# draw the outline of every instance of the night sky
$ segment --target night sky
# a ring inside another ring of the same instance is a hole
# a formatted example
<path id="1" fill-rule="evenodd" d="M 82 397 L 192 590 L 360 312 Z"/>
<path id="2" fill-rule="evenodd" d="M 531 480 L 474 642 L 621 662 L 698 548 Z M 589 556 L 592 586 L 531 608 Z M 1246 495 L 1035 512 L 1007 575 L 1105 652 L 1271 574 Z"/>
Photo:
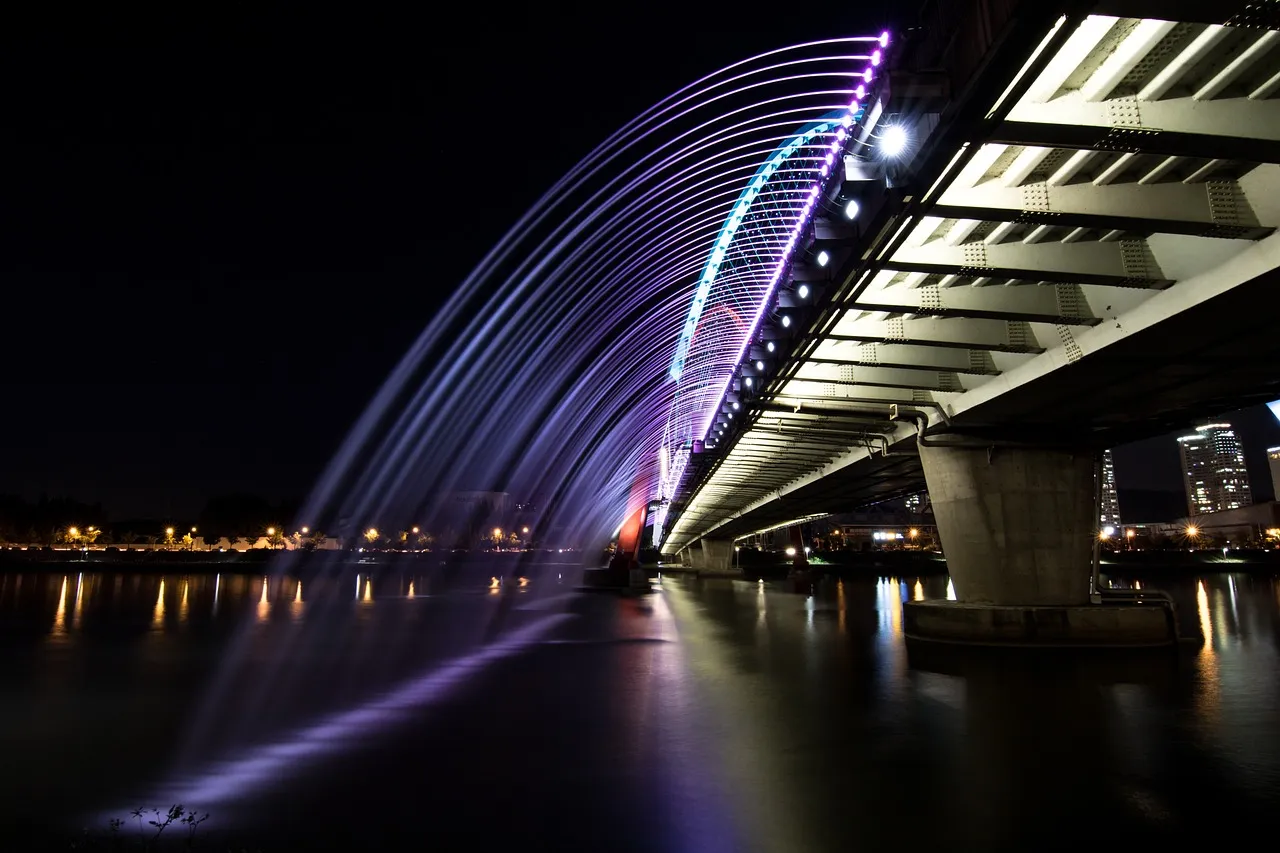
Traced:
<path id="1" fill-rule="evenodd" d="M 329 18 L 221 12 L 218 18 L 88 18 L 39 24 L 5 36 L 5 156 L 0 254 L 4 415 L 0 417 L 0 493 L 65 495 L 106 504 L 114 517 L 195 515 L 210 494 L 248 491 L 276 500 L 305 493 L 369 397 L 446 296 L 514 220 L 576 161 L 632 115 L 684 83 L 741 57 L 800 40 L 878 30 L 889 4 L 875 2 L 847 19 L 736 15 L 728 26 L 723 9 L 538 5 L 514 12 L 487 4 L 456 4 L 426 28 L 420 7 L 399 18 Z M 1122 487 L 1179 490 L 1176 447 L 1157 440 L 1116 456 Z M 1260 447 L 1280 441 L 1274 419 L 1261 409 L 1240 420 L 1259 499 L 1269 489 Z"/>

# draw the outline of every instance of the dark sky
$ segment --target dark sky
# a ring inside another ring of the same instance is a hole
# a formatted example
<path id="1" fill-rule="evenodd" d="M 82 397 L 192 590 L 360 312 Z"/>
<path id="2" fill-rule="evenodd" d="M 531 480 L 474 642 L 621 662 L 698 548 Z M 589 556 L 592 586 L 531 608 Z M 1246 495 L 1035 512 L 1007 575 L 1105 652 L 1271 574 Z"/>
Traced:
<path id="1" fill-rule="evenodd" d="M 3 277 L 3 416 L 0 420 L 0 493 L 67 495 L 105 503 L 115 516 L 194 514 L 209 494 L 251 490 L 275 500 L 305 493 L 367 400 L 443 299 L 515 219 L 567 169 L 631 115 L 696 77 L 750 54 L 809 38 L 860 33 L 880 23 L 878 14 L 787 22 L 722 8 L 531 4 L 520 8 L 456 3 L 434 22 L 418 6 L 401 18 L 371 16 L 351 5 L 345 17 L 225 12 L 206 19 L 111 18 L 33 22 L 1 47 L 6 83 L 0 273 Z"/>
<path id="2" fill-rule="evenodd" d="M 684 83 L 752 53 L 810 38 L 878 31 L 891 4 L 876 2 L 838 17 L 757 15 L 747 5 L 655 6 L 450 4 L 448 15 L 431 22 L 419 6 L 401 17 L 370 17 L 356 5 L 345 18 L 225 11 L 209 18 L 78 18 L 9 29 L 0 54 L 5 80 L 0 238 L 2 414 L 0 423 L 0 493 L 65 495 L 105 503 L 115 517 L 194 515 L 210 494 L 249 490 L 275 500 L 304 494 L 377 386 L 450 291 L 519 214 L 587 151 L 635 113 Z M 1117 456 L 1122 486 L 1180 489 L 1173 445 L 1158 443 Z M 1280 444 L 1274 423 L 1260 419 L 1242 433 Z"/>

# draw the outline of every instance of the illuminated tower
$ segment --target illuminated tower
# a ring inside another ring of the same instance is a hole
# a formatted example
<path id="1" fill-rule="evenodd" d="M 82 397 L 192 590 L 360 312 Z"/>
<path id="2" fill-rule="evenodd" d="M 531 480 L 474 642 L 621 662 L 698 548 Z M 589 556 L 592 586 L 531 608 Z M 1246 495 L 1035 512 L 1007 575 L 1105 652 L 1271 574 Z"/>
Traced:
<path id="1" fill-rule="evenodd" d="M 1111 450 L 1105 450 L 1103 458 L 1103 468 L 1102 501 L 1100 509 L 1100 529 L 1104 530 L 1108 527 L 1112 527 L 1118 530 L 1121 526 L 1114 462 Z"/>
<path id="2" fill-rule="evenodd" d="M 1190 516 L 1247 506 L 1252 502 L 1242 447 L 1230 424 L 1218 423 L 1197 427 L 1195 433 L 1178 437 Z"/>

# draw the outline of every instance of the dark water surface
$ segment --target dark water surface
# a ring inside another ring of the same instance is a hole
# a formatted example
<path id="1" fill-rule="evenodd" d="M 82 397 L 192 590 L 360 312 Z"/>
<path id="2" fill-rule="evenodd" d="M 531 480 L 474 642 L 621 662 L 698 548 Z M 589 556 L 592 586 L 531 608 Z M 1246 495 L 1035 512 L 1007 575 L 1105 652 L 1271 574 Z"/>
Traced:
<path id="1" fill-rule="evenodd" d="M 360 571 L 353 565 L 321 579 L 81 573 L 72 565 L 51 572 L 0 575 L 0 814 L 6 837 L 66 849 L 60 838 L 139 806 L 189 805 L 210 812 L 208 850 L 236 839 L 266 850 L 380 848 L 660 851 L 815 851 L 865 849 L 1058 849 L 1138 843 L 1215 843 L 1272 836 L 1280 791 L 1280 578 L 1254 574 L 1139 577 L 1142 586 L 1172 592 L 1188 642 L 1178 653 L 924 654 L 901 637 L 903 600 L 946 597 L 946 577 L 832 580 L 808 597 L 783 584 L 664 577 L 656 595 L 631 599 L 575 592 L 576 568 L 546 564 L 495 587 L 484 567 Z"/>

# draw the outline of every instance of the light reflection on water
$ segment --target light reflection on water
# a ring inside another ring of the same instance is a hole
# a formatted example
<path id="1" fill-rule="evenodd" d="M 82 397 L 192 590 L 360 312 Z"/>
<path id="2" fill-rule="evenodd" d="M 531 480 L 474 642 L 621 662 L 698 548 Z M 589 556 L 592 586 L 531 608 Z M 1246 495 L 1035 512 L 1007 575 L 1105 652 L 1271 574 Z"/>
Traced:
<path id="1" fill-rule="evenodd" d="M 632 754 L 646 749 L 645 730 L 668 740 L 671 749 L 713 749 L 731 767 L 726 814 L 762 821 L 766 832 L 791 832 L 818 825 L 821 814 L 808 811 L 839 790 L 860 807 L 897 814 L 886 796 L 962 805 L 939 807 L 948 820 L 973 822 L 987 803 L 1010 803 L 990 815 L 1015 822 L 1017 810 L 1042 811 L 1058 786 L 1080 784 L 1166 824 L 1184 813 L 1182 781 L 1246 803 L 1280 789 L 1280 755 L 1275 714 L 1280 694 L 1280 584 L 1272 577 L 1240 574 L 1142 580 L 1142 587 L 1167 589 L 1176 601 L 1183 635 L 1206 639 L 1189 645 L 1177 666 L 1102 676 L 1074 664 L 961 673 L 921 666 L 903 640 L 903 601 L 947 598 L 954 592 L 946 576 L 831 579 L 804 596 L 783 583 L 668 579 L 651 606 L 652 638 L 673 647 L 629 645 L 626 660 L 646 660 L 649 670 L 617 674 L 636 703 L 627 714 L 641 729 L 617 736 Z M 27 574 L 0 578 L 0 650 L 32 665 L 0 673 L 0 696 L 23 698 L 0 707 L 0 725 L 30 738 L 7 754 L 15 770 L 0 785 L 0 803 L 32 774 L 48 787 L 45 752 L 78 762 L 102 753 L 101 785 L 154 779 L 154 772 L 129 764 L 158 760 L 136 744 L 178 742 L 235 624 L 249 622 L 252 667 L 228 688 L 239 729 L 214 718 L 229 743 L 273 738 L 392 688 L 424 667 L 423 652 L 447 648 L 543 582 L 493 578 L 484 570 L 459 588 L 408 601 L 425 588 L 426 577 L 362 573 L 353 577 L 192 576 Z M 1069 760 L 1081 763 L 1060 780 L 1019 791 L 1018 775 Z M 715 775 L 694 752 L 671 757 L 682 774 L 698 767 L 700 789 Z M 716 708 L 707 727 L 668 718 L 674 701 L 685 714 Z M 522 720 L 519 729 L 555 733 L 561 719 Z M 505 697 L 504 706 L 524 708 L 537 682 Z M 586 666 L 583 648 L 573 652 L 557 666 Z M 743 803 L 777 798 L 753 819 Z M 93 652 L 101 665 L 83 668 L 74 655 Z M 57 784 L 89 784 L 93 770 Z M 613 607 L 615 599 L 595 596 L 595 607 Z M 798 787 L 783 797 L 778 780 Z M 53 641 L 24 646 L 27 635 Z M 1200 767 L 1171 775 L 1169 767 Z M 383 595 L 372 609 L 374 584 Z M 948 789 L 940 779 L 964 779 Z"/>

